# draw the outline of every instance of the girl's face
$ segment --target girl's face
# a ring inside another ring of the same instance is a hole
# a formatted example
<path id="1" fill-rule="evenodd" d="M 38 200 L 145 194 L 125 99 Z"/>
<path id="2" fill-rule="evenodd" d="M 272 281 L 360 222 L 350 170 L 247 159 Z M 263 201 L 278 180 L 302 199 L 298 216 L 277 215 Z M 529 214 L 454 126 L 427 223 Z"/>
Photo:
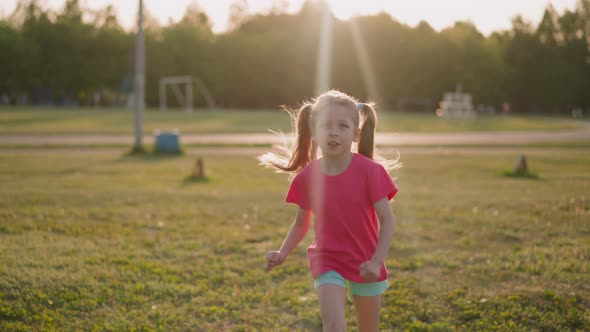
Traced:
<path id="1" fill-rule="evenodd" d="M 360 129 L 354 125 L 352 110 L 342 105 L 331 105 L 326 109 L 319 112 L 313 130 L 312 138 L 316 141 L 320 148 L 324 157 L 337 157 L 349 153 L 353 142 L 358 142 L 360 133 Z"/>

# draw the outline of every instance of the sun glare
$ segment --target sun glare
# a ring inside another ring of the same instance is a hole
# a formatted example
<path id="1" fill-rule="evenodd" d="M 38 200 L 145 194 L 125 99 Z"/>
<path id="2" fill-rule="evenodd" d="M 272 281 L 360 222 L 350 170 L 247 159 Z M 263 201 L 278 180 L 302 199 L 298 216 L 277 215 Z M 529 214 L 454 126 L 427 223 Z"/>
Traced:
<path id="1" fill-rule="evenodd" d="M 319 37 L 319 45 L 316 63 L 317 68 L 316 71 L 315 94 L 318 95 L 331 88 L 332 70 L 332 21 L 330 12 L 339 19 L 347 19 L 357 15 L 364 15 L 369 13 L 365 11 L 376 12 L 385 8 L 376 9 L 378 4 L 383 4 L 383 1 L 364 1 L 363 3 L 355 1 L 348 1 L 326 0 L 330 10 L 324 10 L 322 14 Z M 353 21 L 350 27 L 353 39 L 353 47 L 359 60 L 364 83 L 365 83 L 370 98 L 375 101 L 379 101 L 378 83 L 375 77 L 369 55 L 364 44 L 364 37 L 359 29 Z"/>
<path id="2" fill-rule="evenodd" d="M 327 0 L 332 12 L 337 18 L 345 20 L 350 18 L 354 16 L 361 15 L 373 14 L 377 13 L 386 9 L 388 5 L 391 1 L 384 0 L 360 1 Z"/>

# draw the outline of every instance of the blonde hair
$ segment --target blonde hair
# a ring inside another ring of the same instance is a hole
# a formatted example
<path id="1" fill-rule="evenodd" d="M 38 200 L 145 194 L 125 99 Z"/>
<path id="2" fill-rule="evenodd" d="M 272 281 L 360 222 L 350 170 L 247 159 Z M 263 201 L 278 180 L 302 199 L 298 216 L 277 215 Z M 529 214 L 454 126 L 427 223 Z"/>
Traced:
<path id="1" fill-rule="evenodd" d="M 274 169 L 278 172 L 298 173 L 306 166 L 317 159 L 317 144 L 312 139 L 312 131 L 318 114 L 333 105 L 339 105 L 350 109 L 353 119 L 354 126 L 360 127 L 360 134 L 357 152 L 382 164 L 388 172 L 401 168 L 399 157 L 394 160 L 388 160 L 381 157 L 375 152 L 374 136 L 377 123 L 377 116 L 373 102 L 359 104 L 358 100 L 342 92 L 335 90 L 329 90 L 311 101 L 304 102 L 297 111 L 284 107 L 291 117 L 293 131 L 296 133 L 296 140 L 294 145 L 288 143 L 285 138 L 283 145 L 275 146 L 281 153 L 268 152 L 258 157 L 260 164 Z M 357 109 L 357 105 L 363 106 Z"/>

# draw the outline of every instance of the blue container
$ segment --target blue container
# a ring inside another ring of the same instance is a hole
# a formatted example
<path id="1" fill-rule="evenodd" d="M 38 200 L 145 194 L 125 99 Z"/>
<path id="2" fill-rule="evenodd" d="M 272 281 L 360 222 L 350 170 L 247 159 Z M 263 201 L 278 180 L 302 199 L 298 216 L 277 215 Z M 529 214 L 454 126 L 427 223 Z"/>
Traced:
<path id="1" fill-rule="evenodd" d="M 155 149 L 157 152 L 170 153 L 180 153 L 180 149 L 179 136 L 177 132 L 157 132 L 155 138 Z"/>

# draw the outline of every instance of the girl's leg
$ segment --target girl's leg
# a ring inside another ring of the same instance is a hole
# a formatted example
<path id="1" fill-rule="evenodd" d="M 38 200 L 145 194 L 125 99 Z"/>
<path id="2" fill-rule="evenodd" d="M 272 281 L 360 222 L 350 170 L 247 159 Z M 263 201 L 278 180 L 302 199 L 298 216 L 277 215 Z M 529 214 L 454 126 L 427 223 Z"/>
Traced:
<path id="1" fill-rule="evenodd" d="M 373 296 L 363 296 L 353 295 L 354 303 L 357 318 L 358 332 L 375 332 L 379 331 L 379 327 L 381 303 L 381 295 Z"/>
<path id="2" fill-rule="evenodd" d="M 320 311 L 323 324 L 323 332 L 337 332 L 346 331 L 345 308 L 345 304 L 346 288 L 338 285 L 330 284 L 325 284 L 317 287 L 317 292 L 320 305 Z"/>

